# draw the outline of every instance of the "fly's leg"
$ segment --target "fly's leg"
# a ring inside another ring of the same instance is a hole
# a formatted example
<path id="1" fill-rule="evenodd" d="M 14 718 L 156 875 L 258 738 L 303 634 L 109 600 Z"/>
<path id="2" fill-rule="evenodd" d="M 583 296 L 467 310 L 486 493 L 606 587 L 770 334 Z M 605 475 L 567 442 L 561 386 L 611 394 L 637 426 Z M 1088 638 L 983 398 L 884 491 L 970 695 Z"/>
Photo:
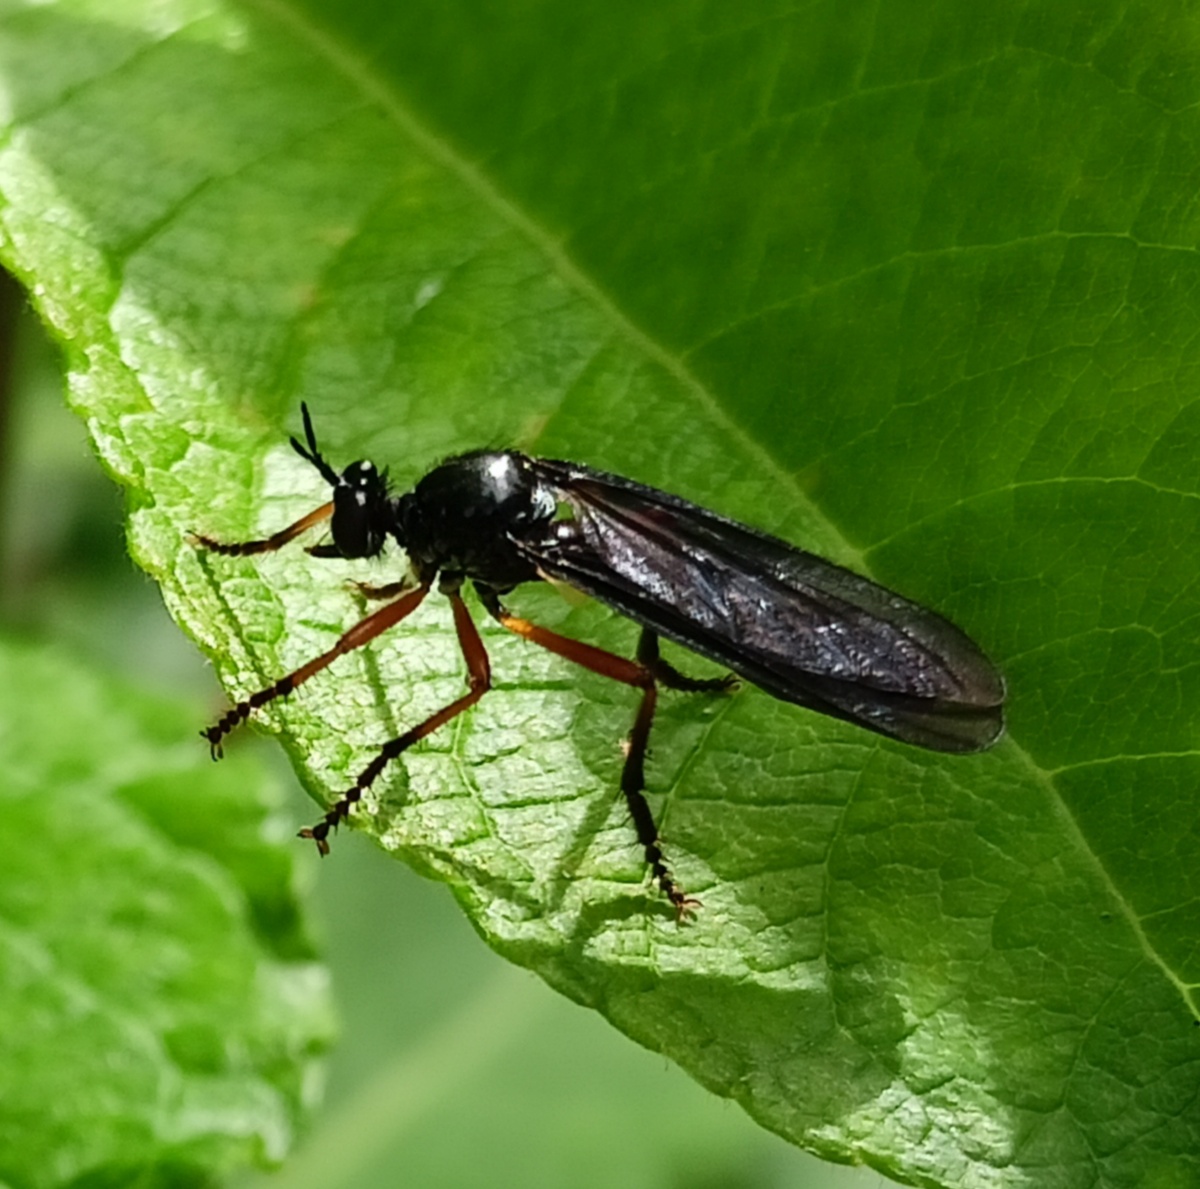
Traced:
<path id="1" fill-rule="evenodd" d="M 682 673 L 660 656 L 657 633 L 648 628 L 643 628 L 637 650 L 637 660 L 645 668 L 650 671 L 658 682 L 670 689 L 687 692 L 730 692 L 739 686 L 739 680 L 733 673 L 715 678 L 693 678 Z"/>
<path id="2" fill-rule="evenodd" d="M 380 586 L 356 581 L 349 583 L 350 588 L 366 599 L 374 601 L 392 599 L 411 591 L 414 587 L 415 579 L 411 578 L 405 578 L 400 581 Z"/>
<path id="3" fill-rule="evenodd" d="M 642 700 L 629 738 L 621 780 L 621 788 L 653 878 L 674 908 L 678 921 L 682 922 L 700 905 L 699 901 L 686 895 L 674 878 L 663 854 L 657 828 L 644 793 L 644 763 L 657 700 L 656 674 L 647 666 L 562 635 L 511 614 L 503 607 L 495 591 L 477 584 L 476 588 L 486 609 L 503 627 L 517 635 L 593 672 L 642 690 Z"/>
<path id="4" fill-rule="evenodd" d="M 212 552 L 225 556 L 243 556 L 276 551 L 311 528 L 332 516 L 334 504 L 330 501 L 311 512 L 294 523 L 269 537 L 244 542 L 226 543 L 201 534 L 191 534 L 191 542 Z"/>
<path id="5" fill-rule="evenodd" d="M 467 693 L 408 731 L 386 743 L 358 776 L 353 786 L 344 792 L 316 825 L 300 831 L 300 836 L 314 840 L 321 856 L 329 853 L 328 834 L 348 817 L 353 808 L 388 765 L 410 747 L 478 702 L 491 687 L 490 666 L 485 648 L 460 594 L 456 591 L 446 591 L 451 602 L 458 641 L 467 666 L 469 689 Z"/>
<path id="6" fill-rule="evenodd" d="M 629 737 L 621 779 L 621 790 L 625 797 L 639 842 L 642 846 L 653 877 L 674 908 L 678 922 L 682 923 L 701 905 L 700 901 L 686 895 L 673 878 L 662 851 L 658 831 L 643 791 L 645 786 L 644 765 L 651 728 L 657 703 L 657 687 L 652 676 L 646 687 Z"/>
<path id="7" fill-rule="evenodd" d="M 277 698 L 285 696 L 341 656 L 362 646 L 412 613 L 427 595 L 428 584 L 419 586 L 401 598 L 366 617 L 346 632 L 332 648 L 264 689 L 237 703 L 218 722 L 202 731 L 201 735 L 208 740 L 214 760 L 222 754 L 222 739 L 255 710 Z"/>

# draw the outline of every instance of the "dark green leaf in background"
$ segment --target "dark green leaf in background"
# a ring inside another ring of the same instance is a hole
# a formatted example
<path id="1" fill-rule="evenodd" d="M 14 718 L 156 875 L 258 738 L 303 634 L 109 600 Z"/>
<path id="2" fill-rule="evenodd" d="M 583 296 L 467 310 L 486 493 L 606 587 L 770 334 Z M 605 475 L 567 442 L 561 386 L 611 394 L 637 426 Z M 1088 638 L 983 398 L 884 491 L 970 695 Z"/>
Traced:
<path id="1" fill-rule="evenodd" d="M 777 5 L 478 3 L 429 5 L 6 4 L 0 27 L 0 66 L 10 121 L 0 152 L 3 253 L 70 354 L 73 401 L 129 499 L 131 549 L 238 695 L 321 651 L 364 609 L 343 580 L 397 578 L 401 562 L 350 567 L 291 553 L 249 561 L 197 555 L 189 529 L 235 538 L 278 528 L 325 498 L 319 479 L 285 444 L 307 399 L 330 458 L 375 457 L 404 486 L 447 450 L 500 441 L 625 472 L 830 553 L 956 618 L 1002 662 L 1012 691 L 1011 737 L 988 756 L 949 760 L 894 746 L 747 690 L 723 701 L 670 697 L 657 724 L 650 789 L 679 879 L 705 902 L 695 927 L 679 931 L 649 891 L 615 785 L 631 698 L 489 629 L 497 692 L 378 783 L 358 823 L 420 868 L 450 882 L 487 941 L 806 1148 L 928 1184 L 1187 1185 L 1200 1179 L 1196 1007 L 1197 488 L 1196 25 L 1188 5 Z M 323 801 L 342 790 L 378 744 L 462 690 L 462 669 L 444 607 L 434 605 L 263 716 Z M 513 602 L 553 626 L 628 651 L 631 627 L 533 590 Z"/>
<path id="2" fill-rule="evenodd" d="M 331 1036 L 326 971 L 313 960 L 290 891 L 292 861 L 259 766 L 236 758 L 234 785 L 185 746 L 188 708 L 144 699 L 43 648 L 0 639 L 0 850 L 4 855 L 0 913 L 0 1180 L 23 1189 L 73 1184 L 199 1185 L 248 1160 L 279 1160 L 292 1144 L 299 1118 L 317 1091 L 315 1059 Z"/>

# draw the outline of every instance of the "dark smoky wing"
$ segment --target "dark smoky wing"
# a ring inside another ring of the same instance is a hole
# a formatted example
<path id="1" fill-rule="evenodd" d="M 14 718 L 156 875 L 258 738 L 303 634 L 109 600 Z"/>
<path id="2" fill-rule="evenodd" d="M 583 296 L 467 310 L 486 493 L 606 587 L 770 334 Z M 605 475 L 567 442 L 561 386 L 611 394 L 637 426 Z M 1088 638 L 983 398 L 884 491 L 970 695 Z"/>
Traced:
<path id="1" fill-rule="evenodd" d="M 817 709 L 918 745 L 946 751 L 972 751 L 991 745 L 1002 731 L 1003 679 L 969 637 L 942 617 L 832 563 L 663 492 L 569 463 L 539 460 L 533 464 L 540 480 L 548 484 L 570 512 L 539 539 L 519 544 L 543 573 L 580 589 L 640 623 L 724 665 L 778 697 Z"/>

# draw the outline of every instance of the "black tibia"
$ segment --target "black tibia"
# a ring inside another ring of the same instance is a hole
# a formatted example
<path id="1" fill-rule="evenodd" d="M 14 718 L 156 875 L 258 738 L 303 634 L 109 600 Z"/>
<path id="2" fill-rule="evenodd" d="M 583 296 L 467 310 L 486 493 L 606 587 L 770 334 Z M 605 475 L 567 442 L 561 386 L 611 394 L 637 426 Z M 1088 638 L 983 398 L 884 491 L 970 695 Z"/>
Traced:
<path id="1" fill-rule="evenodd" d="M 395 602 L 387 605 L 363 619 L 343 635 L 331 649 L 232 707 L 217 723 L 202 731 L 201 735 L 209 741 L 214 759 L 222 755 L 221 740 L 254 710 L 280 697 L 284 697 L 339 657 L 362 646 L 412 613 L 428 594 L 428 586 L 419 586 Z"/>
<path id="2" fill-rule="evenodd" d="M 629 737 L 621 780 L 621 788 L 653 878 L 682 921 L 699 902 L 687 896 L 671 874 L 662 851 L 658 831 L 644 793 L 644 767 L 650 733 L 657 702 L 658 666 L 670 677 L 664 684 L 684 683 L 677 688 L 708 690 L 728 688 L 725 679 L 694 682 L 657 658 L 657 643 L 653 633 L 646 633 L 639 648 L 639 661 L 634 661 L 559 634 L 511 614 L 505 609 L 494 591 L 476 585 L 486 609 L 507 630 L 593 672 L 642 690 L 642 700 Z M 640 659 L 644 649 L 657 667 L 652 669 Z"/>
<path id="3" fill-rule="evenodd" d="M 637 658 L 640 664 L 650 671 L 658 682 L 670 689 L 686 692 L 727 692 L 737 688 L 739 681 L 735 675 L 727 674 L 716 678 L 700 679 L 689 677 L 661 658 L 658 643 L 658 635 L 649 628 L 643 628 L 639 639 Z"/>
<path id="4" fill-rule="evenodd" d="M 491 688 L 490 667 L 488 656 L 470 614 L 457 591 L 447 591 L 452 607 L 457 637 L 467 666 L 469 692 L 408 731 L 386 743 L 358 776 L 352 787 L 345 791 L 317 824 L 300 832 L 300 836 L 313 839 L 322 855 L 329 853 L 328 833 L 343 820 L 388 765 L 410 747 L 472 706 Z"/>
<path id="5" fill-rule="evenodd" d="M 653 877 L 676 910 L 677 918 L 682 922 L 702 902 L 686 895 L 674 880 L 664 857 L 656 824 L 644 795 L 644 763 L 657 700 L 657 686 L 652 683 L 646 687 L 628 741 L 628 748 L 621 778 L 621 788 L 626 800 L 638 839 L 642 846 Z"/>
<path id="6" fill-rule="evenodd" d="M 276 551 L 309 529 L 329 518 L 333 514 L 334 504 L 330 501 L 316 509 L 291 525 L 267 538 L 228 544 L 200 534 L 192 534 L 192 541 L 210 551 L 224 556 L 243 556 Z"/>

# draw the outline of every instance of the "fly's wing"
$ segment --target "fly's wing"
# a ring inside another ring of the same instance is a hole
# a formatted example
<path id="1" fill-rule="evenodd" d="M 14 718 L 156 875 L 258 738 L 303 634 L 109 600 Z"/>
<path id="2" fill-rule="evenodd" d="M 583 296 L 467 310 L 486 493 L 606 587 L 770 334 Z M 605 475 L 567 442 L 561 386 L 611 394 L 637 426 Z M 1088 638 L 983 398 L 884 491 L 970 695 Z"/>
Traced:
<path id="1" fill-rule="evenodd" d="M 1003 731 L 1004 680 L 970 638 L 942 617 L 832 563 L 663 492 L 570 463 L 536 459 L 532 468 L 570 513 L 537 538 L 513 542 L 544 575 L 572 585 L 650 629 L 724 665 L 771 694 L 919 746 L 947 752 L 971 752 L 991 746 Z"/>

